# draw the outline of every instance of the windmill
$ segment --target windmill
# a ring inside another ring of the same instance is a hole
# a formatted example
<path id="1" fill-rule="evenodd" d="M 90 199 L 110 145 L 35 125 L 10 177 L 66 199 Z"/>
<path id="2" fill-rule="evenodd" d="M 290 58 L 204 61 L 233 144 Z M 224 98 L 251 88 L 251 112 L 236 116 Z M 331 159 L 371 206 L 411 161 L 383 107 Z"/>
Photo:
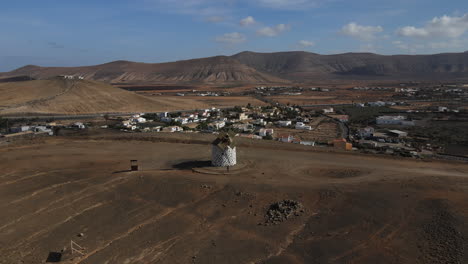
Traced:
<path id="1" fill-rule="evenodd" d="M 232 131 L 227 133 L 224 132 L 219 134 L 217 138 L 212 142 L 212 165 L 215 167 L 228 167 L 233 166 L 237 164 L 236 153 L 236 148 L 233 139 L 235 135 Z"/>

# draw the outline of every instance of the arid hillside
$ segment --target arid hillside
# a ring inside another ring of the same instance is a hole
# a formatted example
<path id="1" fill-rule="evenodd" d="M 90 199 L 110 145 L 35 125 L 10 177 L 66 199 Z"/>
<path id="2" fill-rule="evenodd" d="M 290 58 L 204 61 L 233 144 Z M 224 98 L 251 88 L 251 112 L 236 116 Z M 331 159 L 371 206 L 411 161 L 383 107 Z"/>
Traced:
<path id="1" fill-rule="evenodd" d="M 244 105 L 250 103 L 253 105 L 263 105 L 264 103 L 256 99 L 249 97 L 218 97 L 213 99 L 200 97 L 183 97 L 169 96 L 149 97 L 141 95 L 103 83 L 95 81 L 81 80 L 66 80 L 58 78 L 52 78 L 47 80 L 41 80 L 17 82 L 0 83 L 0 114 L 8 114 L 13 115 L 20 114 L 79 114 L 102 113 L 120 113 L 153 112 L 200 109 L 211 107 L 231 107 L 239 104 Z"/>
<path id="2" fill-rule="evenodd" d="M 175 105 L 173 103 L 153 100 L 146 97 L 101 83 L 93 81 L 73 81 L 67 80 L 53 79 L 51 80 L 43 80 L 23 82 L 7 83 L 0 84 L 0 104 L 2 107 L 0 113 L 61 113 L 71 114 L 88 113 L 111 112 L 126 112 L 162 110 L 166 107 L 183 107 L 183 104 Z"/>
<path id="3" fill-rule="evenodd" d="M 3 75 L 8 76 L 26 75 L 38 79 L 44 79 L 53 77 L 59 75 L 68 75 L 83 76 L 87 79 L 115 83 L 215 83 L 227 83 L 231 82 L 248 83 L 265 83 L 286 82 L 279 78 L 271 76 L 265 73 L 261 73 L 250 67 L 242 64 L 233 58 L 222 56 L 165 63 L 154 63 L 154 64 L 123 61 L 117 61 L 100 65 L 80 67 L 42 67 L 29 65 Z"/>
<path id="4" fill-rule="evenodd" d="M 363 79 L 367 80 L 390 79 L 442 80 L 453 79 L 468 79 L 468 53 L 452 53 L 429 55 L 399 55 L 387 56 L 369 53 L 349 53 L 333 55 L 321 55 L 313 53 L 300 52 L 261 53 L 249 52 L 243 52 L 232 56 L 237 60 L 242 63 L 263 72 L 283 78 L 298 81 L 310 80 L 315 78 L 336 79 Z"/>
<path id="5" fill-rule="evenodd" d="M 88 80 L 96 80 L 110 83 L 143 84 L 220 84 L 224 83 L 251 84 L 303 82 L 330 80 L 344 81 L 349 80 L 405 80 L 428 81 L 459 81 L 468 80 L 468 52 L 462 53 L 450 53 L 430 55 L 399 55 L 387 56 L 369 53 L 350 53 L 331 55 L 324 55 L 302 52 L 289 52 L 267 53 L 243 52 L 230 57 L 221 56 L 164 63 L 142 63 L 126 61 L 117 61 L 99 65 L 79 67 L 44 67 L 29 65 L 7 73 L 0 74 L 0 78 L 19 76 L 25 76 L 37 79 L 45 79 L 60 75 L 84 76 Z"/>

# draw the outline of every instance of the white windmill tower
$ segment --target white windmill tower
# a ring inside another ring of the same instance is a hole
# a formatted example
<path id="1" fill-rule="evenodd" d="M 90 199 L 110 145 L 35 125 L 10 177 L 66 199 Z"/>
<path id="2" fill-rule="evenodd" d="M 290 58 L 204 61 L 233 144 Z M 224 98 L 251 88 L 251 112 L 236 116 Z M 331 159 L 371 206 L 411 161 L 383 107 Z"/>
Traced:
<path id="1" fill-rule="evenodd" d="M 215 167 L 229 167 L 233 166 L 237 164 L 236 152 L 236 148 L 233 141 L 234 135 L 233 133 L 220 133 L 216 139 L 212 143 L 212 165 Z"/>

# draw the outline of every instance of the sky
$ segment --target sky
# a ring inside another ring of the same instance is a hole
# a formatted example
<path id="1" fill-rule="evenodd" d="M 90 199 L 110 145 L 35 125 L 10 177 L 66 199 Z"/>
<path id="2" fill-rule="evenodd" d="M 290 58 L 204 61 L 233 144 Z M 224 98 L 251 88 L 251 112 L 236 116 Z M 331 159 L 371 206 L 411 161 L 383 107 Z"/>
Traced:
<path id="1" fill-rule="evenodd" d="M 462 52 L 468 50 L 468 0 L 266 0 L 53 0 L 2 0 L 0 11 L 0 71 L 8 71 L 29 64 L 44 66 L 75 66 L 99 64 L 117 60 L 127 60 L 143 62 L 163 62 L 220 55 L 232 55 L 242 51 L 271 52 L 300 50 L 322 54 L 333 54 L 349 52 L 371 52 L 381 54 L 429 54 L 447 52 Z"/>

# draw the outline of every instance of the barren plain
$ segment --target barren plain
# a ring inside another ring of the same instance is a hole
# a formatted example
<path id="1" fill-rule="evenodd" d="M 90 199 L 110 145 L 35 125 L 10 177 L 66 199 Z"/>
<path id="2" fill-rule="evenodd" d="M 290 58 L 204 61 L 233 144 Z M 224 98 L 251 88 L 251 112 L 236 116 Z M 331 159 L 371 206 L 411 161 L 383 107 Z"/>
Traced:
<path id="1" fill-rule="evenodd" d="M 3 147 L 0 152 L 2 158 L 0 180 L 0 263 L 44 263 L 51 252 L 62 253 L 62 263 L 318 263 L 468 263 L 468 257 L 468 172 L 468 164 L 429 162 L 308 150 L 303 147 L 275 142 L 259 143 L 240 139 L 238 158 L 245 166 L 240 172 L 227 175 L 193 173 L 191 167 L 206 163 L 210 156 L 208 136 L 194 135 L 188 140 L 181 141 L 154 139 L 150 136 L 142 135 L 138 137 L 105 137 L 49 138 L 22 144 L 14 144 Z M 289 199 L 302 203 L 304 211 L 276 224 L 267 224 L 266 214 L 272 203 Z M 85 248 L 82 255 L 69 253 L 71 240 Z M 139 160 L 140 172 L 128 172 L 130 158 Z"/>

